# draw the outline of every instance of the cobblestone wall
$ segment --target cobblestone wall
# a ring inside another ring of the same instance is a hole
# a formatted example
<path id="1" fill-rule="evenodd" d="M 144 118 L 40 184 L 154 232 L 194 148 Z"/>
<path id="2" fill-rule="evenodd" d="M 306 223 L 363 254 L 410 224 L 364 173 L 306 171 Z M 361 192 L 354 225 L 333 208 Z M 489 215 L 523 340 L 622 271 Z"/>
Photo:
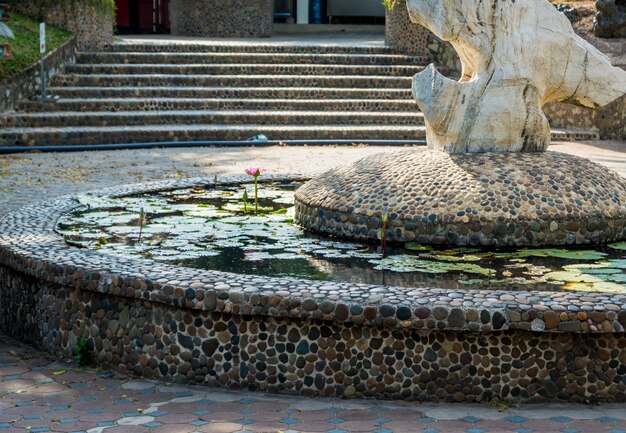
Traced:
<path id="1" fill-rule="evenodd" d="M 406 5 L 401 4 L 393 9 L 386 12 L 385 43 L 389 46 L 402 53 L 417 55 L 423 55 L 428 53 L 428 49 L 429 31 L 421 26 L 411 22 Z"/>
<path id="2" fill-rule="evenodd" d="M 397 52 L 414 55 L 429 55 L 436 65 L 445 69 L 445 75 L 453 77 L 459 77 L 461 73 L 461 66 L 458 56 L 450 44 L 439 39 L 423 27 L 412 22 L 411 21 L 405 4 L 401 4 L 386 13 L 386 18 L 385 41 L 387 45 L 395 49 Z"/>
<path id="3" fill-rule="evenodd" d="M 600 335 L 537 333 L 527 331 L 471 332 L 402 329 L 252 315 L 239 311 L 212 313 L 173 307 L 154 302 L 52 284 L 0 267 L 0 332 L 59 356 L 70 356 L 78 340 L 84 339 L 99 365 L 149 378 L 161 378 L 169 381 L 275 392 L 296 393 L 312 396 L 371 397 L 429 401 L 474 402 L 500 398 L 531 401 L 558 400 L 574 402 L 624 401 L 626 396 L 626 336 L 620 332 Z"/>
<path id="4" fill-rule="evenodd" d="M 563 129 L 580 129 L 595 130 L 599 131 L 600 137 L 603 139 L 626 140 L 626 95 L 603 107 L 595 110 L 574 105 L 562 103 L 555 103 L 549 104 L 544 107 L 544 111 L 549 121 L 552 128 Z"/>
<path id="5" fill-rule="evenodd" d="M 0 83 L 0 112 L 11 111 L 19 100 L 29 98 L 37 94 L 41 91 L 41 67 L 39 62 L 34 65 L 21 72 L 20 74 Z M 77 44 L 76 38 L 74 37 L 54 51 L 50 53 L 45 57 L 44 62 L 46 78 L 48 82 L 67 64 L 74 63 Z"/>
<path id="6" fill-rule="evenodd" d="M 596 123 L 599 128 L 602 139 L 603 138 L 622 140 L 626 140 L 626 96 L 623 96 L 607 106 L 602 108 L 596 116 Z"/>
<path id="7" fill-rule="evenodd" d="M 272 35 L 273 17 L 272 0 L 231 0 L 227 1 L 213 0 L 171 0 L 170 11 L 171 33 L 174 35 L 195 36 L 230 37 L 268 37 Z"/>
<path id="8" fill-rule="evenodd" d="M 74 33 L 76 37 L 78 49 L 82 51 L 97 50 L 112 42 L 113 36 L 114 20 L 114 16 L 105 12 L 98 8 L 84 2 L 77 2 L 64 5 L 54 4 L 44 10 L 44 19 L 48 23 L 62 27 Z M 18 0 L 8 0 L 12 5 L 13 10 L 29 16 L 39 17 L 42 12 L 37 2 Z"/>

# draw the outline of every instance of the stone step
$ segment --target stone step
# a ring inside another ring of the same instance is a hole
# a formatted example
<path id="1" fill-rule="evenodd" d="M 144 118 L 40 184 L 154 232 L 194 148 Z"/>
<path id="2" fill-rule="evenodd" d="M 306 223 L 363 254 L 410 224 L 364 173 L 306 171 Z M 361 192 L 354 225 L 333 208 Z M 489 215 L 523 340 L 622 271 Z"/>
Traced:
<path id="1" fill-rule="evenodd" d="M 382 127 L 389 125 L 423 125 L 423 115 L 419 112 L 354 112 L 332 111 L 296 111 L 280 110 L 276 111 L 258 110 L 191 110 L 187 111 L 157 111 L 91 112 L 50 112 L 17 114 L 0 117 L 0 125 L 9 128 L 77 127 L 133 126 L 148 125 L 189 125 L 193 124 L 218 125 L 250 124 L 261 125 L 317 125 L 324 128 L 326 124 L 343 125 L 378 125 Z"/>
<path id="2" fill-rule="evenodd" d="M 419 111 L 416 102 L 411 100 L 357 99 L 226 99 L 214 98 L 210 99 L 192 98 L 132 98 L 104 98 L 60 99 L 54 104 L 45 103 L 28 100 L 20 101 L 16 107 L 18 112 L 54 112 L 77 111 L 109 111 L 113 112 L 126 111 L 196 110 L 237 110 L 281 110 L 310 111 L 331 109 L 335 111 L 357 112 L 362 111 L 389 111 L 412 112 Z"/>
<path id="3" fill-rule="evenodd" d="M 347 45 L 313 43 L 309 44 L 301 43 L 297 44 L 265 43 L 260 42 L 254 43 L 238 41 L 223 43 L 216 42 L 194 43 L 187 41 L 182 42 L 160 41 L 140 42 L 127 41 L 123 42 L 116 42 L 107 46 L 106 50 L 112 52 L 135 52 L 180 53 L 275 53 L 279 54 L 294 53 L 327 54 L 394 54 L 393 48 L 385 46 Z"/>
<path id="4" fill-rule="evenodd" d="M 348 99 L 371 100 L 377 99 L 392 100 L 407 100 L 414 101 L 410 88 L 402 89 L 379 89 L 331 87 L 324 88 L 316 87 L 252 87 L 242 88 L 222 87 L 172 86 L 139 86 L 130 88 L 122 87 L 112 87 L 108 82 L 105 87 L 94 86 L 76 87 L 72 86 L 64 87 L 52 87 L 48 89 L 51 95 L 55 95 L 63 98 L 230 98 L 293 99 L 297 100 L 312 99 Z"/>
<path id="5" fill-rule="evenodd" d="M 192 141 L 236 141 L 245 140 L 253 135 L 264 134 L 271 140 L 352 140 L 356 143 L 366 140 L 391 140 L 399 142 L 403 140 L 425 140 L 425 127 L 420 125 L 414 126 L 396 125 L 392 126 L 370 125 L 325 125 L 321 127 L 317 125 L 310 126 L 290 125 L 277 126 L 273 125 L 149 125 L 145 126 L 72 127 L 42 128 L 8 128 L 0 130 L 0 146 L 10 146 L 23 145 L 28 146 L 108 144 L 131 143 L 146 143 Z M 589 140 L 598 139 L 599 134 L 595 131 L 554 130 L 551 137 L 555 141 Z"/>
<path id="6" fill-rule="evenodd" d="M 582 130 L 560 129 L 552 129 L 551 132 L 553 141 L 586 141 L 597 140 L 601 139 L 599 131 L 591 130 Z"/>
<path id="7" fill-rule="evenodd" d="M 126 87 L 145 86 L 215 86 L 240 87 L 344 87 L 376 89 L 385 88 L 398 88 L 411 89 L 412 81 L 410 77 L 364 76 L 331 76 L 321 75 L 301 76 L 279 75 L 199 75 L 153 74 L 86 74 L 61 74 L 54 78 L 52 84 L 56 86 L 97 86 L 101 85 Z"/>
<path id="8" fill-rule="evenodd" d="M 283 65 L 287 64 L 348 65 L 411 65 L 423 66 L 431 62 L 429 58 L 394 54 L 324 54 L 290 53 L 234 53 L 230 52 L 220 53 L 161 53 L 139 52 L 98 52 L 86 53 L 77 53 L 77 63 L 82 64 L 274 64 Z"/>
<path id="9" fill-rule="evenodd" d="M 349 139 L 357 143 L 364 140 L 425 140 L 425 130 L 424 126 L 337 125 L 308 126 L 292 125 L 159 125 L 137 126 L 82 127 L 30 128 L 8 128 L 0 130 L 0 146 L 10 146 L 23 145 L 27 146 L 74 145 L 169 142 L 192 141 L 241 141 L 258 134 L 264 134 L 271 140 L 336 140 Z"/>
<path id="10" fill-rule="evenodd" d="M 281 65 L 275 64 L 183 64 L 179 65 L 161 64 L 77 64 L 66 66 L 65 72 L 69 74 L 166 74 L 193 75 L 266 75 L 270 74 L 281 75 L 348 75 L 410 77 L 423 70 L 423 67 L 414 65 L 351 65 L 285 64 Z"/>

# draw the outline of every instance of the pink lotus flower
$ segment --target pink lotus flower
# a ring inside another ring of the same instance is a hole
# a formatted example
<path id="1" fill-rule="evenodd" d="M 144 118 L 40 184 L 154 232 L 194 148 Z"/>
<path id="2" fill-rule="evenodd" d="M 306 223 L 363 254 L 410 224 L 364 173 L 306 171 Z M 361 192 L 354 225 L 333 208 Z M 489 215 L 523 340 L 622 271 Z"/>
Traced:
<path id="1" fill-rule="evenodd" d="M 261 172 L 265 171 L 265 169 L 256 167 L 253 167 L 245 169 L 245 172 L 249 175 L 256 177 L 260 176 Z"/>
<path id="2" fill-rule="evenodd" d="M 266 170 L 264 168 L 256 167 L 246 168 L 245 171 L 246 173 L 254 177 L 255 199 L 255 213 L 258 213 L 258 177 L 260 176 L 261 172 Z"/>

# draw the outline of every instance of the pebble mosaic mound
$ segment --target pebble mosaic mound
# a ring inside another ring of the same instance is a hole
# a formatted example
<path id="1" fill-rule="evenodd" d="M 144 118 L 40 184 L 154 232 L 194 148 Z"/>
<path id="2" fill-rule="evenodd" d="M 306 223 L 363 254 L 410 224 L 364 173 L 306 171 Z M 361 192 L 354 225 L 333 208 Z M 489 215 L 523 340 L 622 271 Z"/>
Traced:
<path id="1" fill-rule="evenodd" d="M 179 267 L 143 259 L 116 257 L 97 251 L 68 246 L 53 229 L 61 216 L 80 207 L 74 196 L 30 205 L 0 219 L 0 331 L 58 355 L 69 355 L 79 340 L 83 339 L 99 364 L 111 366 L 119 371 L 171 381 L 309 395 L 325 395 L 441 401 L 480 401 L 493 398 L 538 401 L 623 401 L 626 394 L 626 295 L 607 293 L 516 292 L 472 289 L 462 293 L 443 289 L 391 287 L 245 275 Z M 113 188 L 91 194 L 94 199 L 211 184 L 214 179 L 195 179 Z M 242 183 L 250 178 L 220 178 L 222 184 Z M 288 180 L 293 178 L 268 176 L 268 180 Z"/>
<path id="2" fill-rule="evenodd" d="M 390 217 L 388 235 L 391 240 L 401 242 L 416 241 L 427 244 L 508 246 L 528 246 L 601 244 L 626 238 L 626 181 L 616 174 L 588 160 L 554 152 L 525 154 L 487 153 L 452 155 L 440 152 L 418 152 L 407 150 L 400 152 L 370 156 L 346 166 L 335 168 L 307 183 L 296 195 L 296 220 L 305 227 L 314 231 L 358 240 L 377 239 L 382 213 L 386 210 Z"/>

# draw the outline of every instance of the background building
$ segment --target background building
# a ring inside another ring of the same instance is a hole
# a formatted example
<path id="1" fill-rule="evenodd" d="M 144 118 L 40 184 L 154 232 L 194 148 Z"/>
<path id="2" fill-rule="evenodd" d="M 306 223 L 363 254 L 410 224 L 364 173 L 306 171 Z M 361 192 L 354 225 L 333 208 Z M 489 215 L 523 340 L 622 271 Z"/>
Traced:
<path id="1" fill-rule="evenodd" d="M 227 36 L 240 36 L 242 32 L 246 35 L 268 36 L 273 32 L 281 29 L 281 24 L 295 24 L 299 25 L 318 24 L 345 25 L 383 25 L 385 21 L 385 11 L 380 0 L 234 0 L 226 2 L 213 0 L 116 0 L 117 9 L 116 22 L 119 34 L 145 34 L 156 33 L 180 35 Z M 238 26 L 256 25 L 257 29 L 234 30 Z M 250 20 L 251 16 L 257 18 L 256 23 Z M 299 28 L 289 27 L 292 32 Z M 207 26 L 210 21 L 216 25 Z M 223 25 L 231 22 L 233 26 Z M 220 17 L 217 22 L 213 17 Z"/>

